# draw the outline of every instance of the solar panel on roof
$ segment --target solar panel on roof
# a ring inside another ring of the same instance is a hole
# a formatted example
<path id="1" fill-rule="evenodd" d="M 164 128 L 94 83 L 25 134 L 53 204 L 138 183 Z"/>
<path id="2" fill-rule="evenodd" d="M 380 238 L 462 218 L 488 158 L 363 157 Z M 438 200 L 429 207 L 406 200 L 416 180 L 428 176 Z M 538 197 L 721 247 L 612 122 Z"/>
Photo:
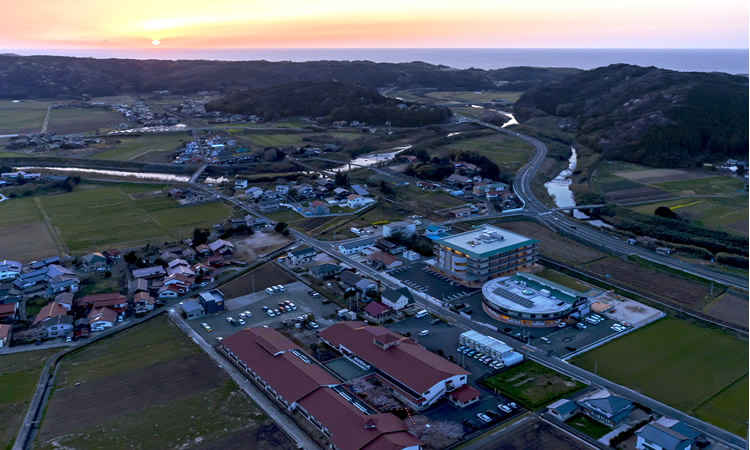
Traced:
<path id="1" fill-rule="evenodd" d="M 526 298 L 520 296 L 500 287 L 494 290 L 494 293 L 507 299 L 526 308 L 530 308 L 534 306 L 534 303 L 530 300 Z"/>

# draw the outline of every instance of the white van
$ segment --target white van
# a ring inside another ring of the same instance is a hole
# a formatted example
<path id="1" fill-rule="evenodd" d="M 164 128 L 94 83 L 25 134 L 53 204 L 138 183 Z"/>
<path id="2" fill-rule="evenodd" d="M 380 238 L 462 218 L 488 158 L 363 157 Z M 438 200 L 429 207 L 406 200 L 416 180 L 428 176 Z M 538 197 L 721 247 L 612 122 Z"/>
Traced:
<path id="1" fill-rule="evenodd" d="M 265 292 L 270 295 L 274 294 L 275 291 L 270 287 L 269 287 L 265 289 Z"/>
<path id="2" fill-rule="evenodd" d="M 417 312 L 415 316 L 416 318 L 420 318 L 424 317 L 428 315 L 428 311 L 426 310 L 421 310 Z"/>
<path id="3" fill-rule="evenodd" d="M 284 292 L 285 290 L 284 286 L 282 285 L 277 285 L 276 287 L 280 292 Z"/>
<path id="4" fill-rule="evenodd" d="M 429 335 L 429 331 L 427 330 L 423 330 L 419 333 L 420 334 L 418 335 L 423 337 Z"/>

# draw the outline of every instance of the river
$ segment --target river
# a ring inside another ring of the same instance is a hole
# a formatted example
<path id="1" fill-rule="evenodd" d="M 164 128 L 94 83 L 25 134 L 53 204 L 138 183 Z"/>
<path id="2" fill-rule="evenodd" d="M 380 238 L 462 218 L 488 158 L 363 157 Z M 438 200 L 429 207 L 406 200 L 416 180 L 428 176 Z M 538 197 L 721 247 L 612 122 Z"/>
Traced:
<path id="1" fill-rule="evenodd" d="M 69 167 L 51 167 L 29 166 L 23 167 L 14 167 L 14 170 L 21 170 L 25 171 L 36 170 L 44 170 L 88 174 L 96 174 L 120 177 L 132 177 L 137 179 L 172 182 L 179 182 L 184 183 L 190 180 L 190 176 L 177 175 L 165 173 L 147 172 L 137 172 L 110 170 Z"/>

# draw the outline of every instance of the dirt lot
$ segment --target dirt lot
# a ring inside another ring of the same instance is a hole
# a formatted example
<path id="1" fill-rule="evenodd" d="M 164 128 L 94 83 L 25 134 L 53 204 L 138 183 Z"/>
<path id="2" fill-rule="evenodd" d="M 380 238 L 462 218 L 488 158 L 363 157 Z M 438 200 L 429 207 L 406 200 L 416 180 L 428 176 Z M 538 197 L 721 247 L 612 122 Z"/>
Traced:
<path id="1" fill-rule="evenodd" d="M 196 449 L 205 450 L 221 450 L 229 448 L 235 449 L 250 448 L 261 450 L 290 449 L 296 449 L 297 447 L 284 437 L 281 431 L 275 423 L 270 422 L 259 426 L 253 430 L 243 430 L 227 437 L 201 446 L 197 446 Z"/>
<path id="2" fill-rule="evenodd" d="M 270 253 L 288 244 L 293 240 L 273 231 L 261 231 L 249 236 L 234 240 L 235 248 L 234 258 L 243 260 L 249 262 L 253 261 Z"/>
<path id="3" fill-rule="evenodd" d="M 223 285 L 218 288 L 224 293 L 227 298 L 235 298 L 252 292 L 251 284 L 254 278 L 255 293 L 268 287 L 280 284 L 288 284 L 297 280 L 282 269 L 269 262 L 258 268 L 234 279 Z"/>
<path id="4" fill-rule="evenodd" d="M 16 260 L 25 263 L 36 260 L 40 260 L 58 254 L 58 250 L 56 242 L 50 234 L 48 228 L 44 222 L 33 222 L 24 224 L 12 225 L 0 227 L 0 251 L 2 259 Z"/>
<path id="5" fill-rule="evenodd" d="M 703 312 L 714 317 L 727 322 L 741 326 L 747 329 L 748 327 L 749 305 L 747 295 L 743 296 L 740 294 L 729 291 L 719 297 L 713 302 L 705 308 Z"/>
<path id="6" fill-rule="evenodd" d="M 117 375 L 84 383 L 75 387 L 70 387 L 57 392 L 49 404 L 40 436 L 43 440 L 77 431 L 90 426 L 172 401 L 176 399 L 218 387 L 225 376 L 204 354 L 199 354 L 154 365 L 133 371 L 124 376 Z"/>
<path id="7" fill-rule="evenodd" d="M 489 439 L 485 445 L 474 447 L 479 450 L 487 450 L 491 449 L 504 450 L 518 449 L 537 450 L 553 449 L 562 450 L 591 449 L 592 447 L 573 437 L 568 433 L 561 430 L 545 421 L 538 419 L 526 421 L 526 423 L 501 434 L 497 439 Z"/>
<path id="8" fill-rule="evenodd" d="M 747 236 L 749 227 L 750 227 L 750 223 L 748 219 L 745 219 L 738 221 L 725 225 L 725 227 L 739 234 Z"/>
<path id="9" fill-rule="evenodd" d="M 699 172 L 676 169 L 645 169 L 647 170 L 626 171 L 614 172 L 615 175 L 634 181 L 646 184 L 700 178 L 715 176 L 709 172 Z"/>
<path id="10" fill-rule="evenodd" d="M 671 198 L 672 195 L 662 190 L 647 186 L 643 187 L 616 191 L 606 193 L 605 197 L 608 202 L 623 203 L 657 200 Z"/>
<path id="11" fill-rule="evenodd" d="M 620 285 L 632 288 L 658 300 L 665 300 L 671 303 L 687 306 L 692 309 L 700 310 L 710 293 L 709 287 L 673 276 L 657 273 L 629 262 L 614 257 L 610 257 L 587 266 L 588 270 L 597 274 L 610 277 Z"/>
<path id="12" fill-rule="evenodd" d="M 568 263 L 577 264 L 583 263 L 606 256 L 605 254 L 565 238 L 546 228 L 532 222 L 520 221 L 516 222 L 499 223 L 498 226 L 517 233 L 534 238 L 540 241 L 539 248 L 541 254 L 557 261 Z"/>

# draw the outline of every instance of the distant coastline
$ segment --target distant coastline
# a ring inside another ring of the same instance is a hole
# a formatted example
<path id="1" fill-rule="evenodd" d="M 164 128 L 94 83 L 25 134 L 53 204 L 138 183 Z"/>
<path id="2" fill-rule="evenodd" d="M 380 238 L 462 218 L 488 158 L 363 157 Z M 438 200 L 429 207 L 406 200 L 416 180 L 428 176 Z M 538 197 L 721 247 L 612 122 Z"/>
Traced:
<path id="1" fill-rule="evenodd" d="M 624 63 L 642 66 L 651 66 L 678 71 L 721 72 L 736 74 L 747 74 L 749 65 L 748 50 L 744 49 L 371 49 L 194 49 L 178 50 L 162 47 L 150 49 L 53 49 L 24 50 L 14 49 L 0 49 L 0 53 L 15 53 L 21 55 L 43 55 L 106 58 L 157 59 L 202 59 L 228 61 L 249 60 L 285 61 L 301 62 L 324 60 L 363 60 L 394 63 L 418 61 L 460 69 L 472 67 L 486 70 L 520 66 L 549 67 L 573 67 L 583 69 L 590 69 L 616 63 Z"/>

